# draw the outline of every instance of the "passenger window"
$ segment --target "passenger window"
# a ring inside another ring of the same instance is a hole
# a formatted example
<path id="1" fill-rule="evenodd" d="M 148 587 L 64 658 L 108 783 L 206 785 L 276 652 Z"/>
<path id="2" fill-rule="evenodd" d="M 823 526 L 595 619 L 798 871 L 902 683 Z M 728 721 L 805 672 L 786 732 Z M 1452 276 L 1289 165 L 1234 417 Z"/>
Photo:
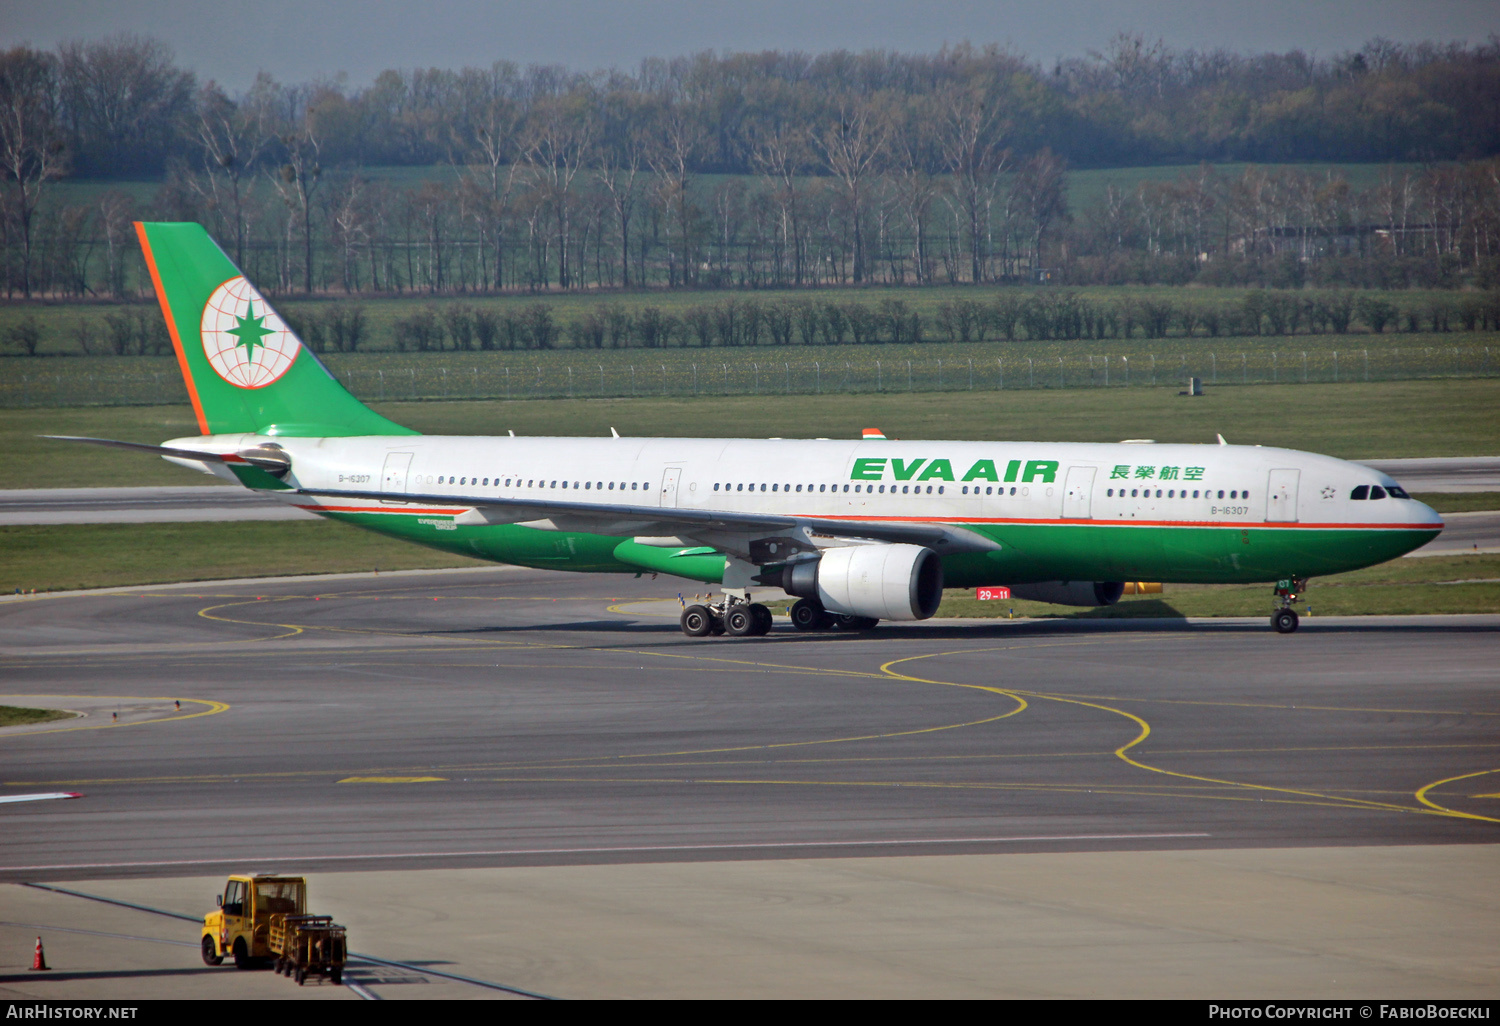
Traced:
<path id="1" fill-rule="evenodd" d="M 1155 494 L 1157 498 L 1161 498 L 1163 493 L 1161 489 L 1157 489 Z"/>
<path id="2" fill-rule="evenodd" d="M 1132 497 L 1138 497 L 1138 490 L 1134 489 L 1131 491 Z"/>
<path id="3" fill-rule="evenodd" d="M 615 486 L 615 482 L 608 482 L 608 490 L 614 490 Z M 717 484 L 714 489 L 717 490 Z"/>
<path id="4" fill-rule="evenodd" d="M 1237 499 L 1238 495 L 1237 491 L 1231 489 L 1230 496 L 1231 499 Z"/>
<path id="5" fill-rule="evenodd" d="M 854 492 L 859 493 L 862 487 L 861 485 L 856 484 L 854 487 Z"/>
<path id="6" fill-rule="evenodd" d="M 1372 486 L 1370 492 L 1370 500 L 1381 499 L 1386 497 L 1385 489 L 1379 486 Z"/>
<path id="7" fill-rule="evenodd" d="M 944 486 L 938 486 L 938 494 L 944 494 Z M 931 488 L 929 485 L 929 493 L 931 492 Z"/>
<path id="8" fill-rule="evenodd" d="M 778 486 L 776 484 L 772 484 L 771 488 L 772 492 L 776 492 L 778 490 Z"/>
<path id="9" fill-rule="evenodd" d="M 826 484 L 819 484 L 819 492 L 822 493 L 826 492 L 826 488 L 827 488 Z"/>
<path id="10" fill-rule="evenodd" d="M 1218 490 L 1217 497 L 1222 500 L 1225 496 L 1224 490 Z"/>
<path id="11" fill-rule="evenodd" d="M 845 493 L 849 492 L 850 488 L 849 484 L 843 484 L 843 490 Z M 859 490 L 858 486 L 855 486 L 854 490 L 857 491 Z"/>
<path id="12" fill-rule="evenodd" d="M 909 491 L 909 486 L 903 486 L 902 489 L 902 493 L 906 495 Z"/>
<path id="13" fill-rule="evenodd" d="M 1350 498 L 1353 500 L 1366 500 L 1369 496 L 1369 486 L 1357 486 L 1352 490 Z"/>
<path id="14" fill-rule="evenodd" d="M 1200 496 L 1199 490 L 1194 489 L 1193 494 L 1193 498 L 1198 499 Z"/>

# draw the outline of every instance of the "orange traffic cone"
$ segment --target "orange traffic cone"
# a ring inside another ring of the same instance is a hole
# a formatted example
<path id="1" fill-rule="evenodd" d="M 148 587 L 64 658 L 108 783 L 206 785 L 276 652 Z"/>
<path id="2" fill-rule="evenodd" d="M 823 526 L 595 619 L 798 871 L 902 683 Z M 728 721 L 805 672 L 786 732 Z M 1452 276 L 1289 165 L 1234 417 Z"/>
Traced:
<path id="1" fill-rule="evenodd" d="M 42 941 L 41 937 L 37 936 L 34 958 L 34 962 L 31 971 L 50 971 L 50 967 L 46 965 Z"/>

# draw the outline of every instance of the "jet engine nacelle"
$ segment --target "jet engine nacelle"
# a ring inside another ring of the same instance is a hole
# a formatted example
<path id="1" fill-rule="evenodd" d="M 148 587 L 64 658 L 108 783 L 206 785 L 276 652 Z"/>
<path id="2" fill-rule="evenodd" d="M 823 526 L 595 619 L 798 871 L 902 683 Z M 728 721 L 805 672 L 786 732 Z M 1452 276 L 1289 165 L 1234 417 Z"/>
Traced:
<path id="1" fill-rule="evenodd" d="M 789 594 L 819 601 L 828 612 L 890 620 L 928 619 L 935 613 L 942 598 L 943 574 L 940 557 L 929 548 L 908 544 L 872 544 L 836 547 L 823 550 L 819 559 L 785 566 L 776 580 L 765 582 L 778 584 Z"/>
<path id="2" fill-rule="evenodd" d="M 1115 604 L 1123 594 L 1124 584 L 1120 582 L 1052 581 L 1010 586 L 1010 592 L 1013 598 L 1075 606 L 1092 607 L 1109 606 Z"/>

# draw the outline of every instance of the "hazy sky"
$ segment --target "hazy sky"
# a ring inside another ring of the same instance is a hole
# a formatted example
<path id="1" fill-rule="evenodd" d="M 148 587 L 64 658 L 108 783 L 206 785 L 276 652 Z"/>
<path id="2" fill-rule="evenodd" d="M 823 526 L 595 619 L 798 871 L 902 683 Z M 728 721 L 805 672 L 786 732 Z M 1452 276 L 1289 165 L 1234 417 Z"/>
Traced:
<path id="1" fill-rule="evenodd" d="M 1137 31 L 1179 47 L 1224 47 L 1243 52 L 1300 48 L 1324 54 L 1357 46 L 1377 34 L 1398 40 L 1481 41 L 1500 30 L 1500 3 L 1490 0 L 984 0 L 698 0 L 236 0 L 0 0 L 0 43 L 51 47 L 64 40 L 96 39 L 122 30 L 157 36 L 174 47 L 180 64 L 233 90 L 245 88 L 261 68 L 283 81 L 298 82 L 345 72 L 351 85 L 367 84 L 382 68 L 483 66 L 502 58 L 521 63 L 560 63 L 575 69 L 634 68 L 644 56 L 675 56 L 702 50 L 798 49 L 813 52 L 838 48 L 931 51 L 949 42 L 1004 43 L 1042 62 L 1099 48 L 1117 31 Z"/>

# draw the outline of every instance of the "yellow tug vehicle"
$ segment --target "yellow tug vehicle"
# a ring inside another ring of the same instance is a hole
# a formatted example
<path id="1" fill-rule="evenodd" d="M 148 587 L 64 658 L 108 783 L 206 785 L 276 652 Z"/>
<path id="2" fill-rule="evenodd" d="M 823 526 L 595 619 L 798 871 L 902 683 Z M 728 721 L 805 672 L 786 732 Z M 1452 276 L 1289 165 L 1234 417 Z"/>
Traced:
<path id="1" fill-rule="evenodd" d="M 201 943 L 202 961 L 211 966 L 221 965 L 225 957 L 232 957 L 238 970 L 270 965 L 278 972 L 293 977 L 300 986 L 311 975 L 327 975 L 334 984 L 340 984 L 347 955 L 346 930 L 329 917 L 306 913 L 306 880 L 302 877 L 251 874 L 230 876 L 218 901 L 218 910 L 205 915 Z"/>

